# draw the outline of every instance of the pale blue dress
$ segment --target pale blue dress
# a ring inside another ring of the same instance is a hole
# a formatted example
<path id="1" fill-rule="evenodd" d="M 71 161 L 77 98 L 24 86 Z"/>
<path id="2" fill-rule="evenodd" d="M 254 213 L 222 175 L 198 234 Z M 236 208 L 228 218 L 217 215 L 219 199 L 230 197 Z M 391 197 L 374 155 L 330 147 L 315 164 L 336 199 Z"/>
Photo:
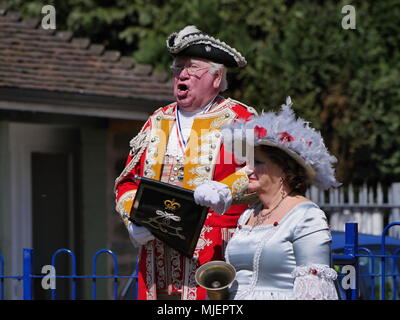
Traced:
<path id="1" fill-rule="evenodd" d="M 261 208 L 262 204 L 251 207 L 242 214 L 238 222 L 238 226 L 226 249 L 225 255 L 226 261 L 234 266 L 237 272 L 235 281 L 230 288 L 230 299 L 240 300 L 245 299 L 253 300 L 320 299 L 338 299 L 334 281 L 338 275 L 330 266 L 331 236 L 325 214 L 314 202 L 304 202 L 297 205 L 283 217 L 277 226 L 271 225 L 256 226 L 250 233 L 252 227 L 245 225 L 253 211 Z"/>

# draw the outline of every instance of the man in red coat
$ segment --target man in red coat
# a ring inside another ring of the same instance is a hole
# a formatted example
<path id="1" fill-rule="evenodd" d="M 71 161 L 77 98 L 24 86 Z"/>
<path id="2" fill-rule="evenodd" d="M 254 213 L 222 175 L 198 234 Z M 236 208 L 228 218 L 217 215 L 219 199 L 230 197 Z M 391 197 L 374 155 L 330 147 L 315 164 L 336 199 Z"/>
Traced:
<path id="1" fill-rule="evenodd" d="M 149 118 L 139 133 L 130 143 L 131 149 L 124 170 L 116 180 L 115 188 L 116 196 L 116 207 L 128 229 L 130 238 L 134 245 L 140 247 L 139 258 L 139 299 L 144 300 L 166 299 L 201 300 L 206 298 L 206 290 L 197 286 L 194 277 L 196 269 L 201 265 L 212 260 L 222 260 L 225 246 L 236 225 L 238 217 L 246 209 L 246 205 L 231 205 L 243 195 L 248 183 L 248 177 L 242 169 L 243 165 L 236 163 L 231 153 L 226 152 L 220 131 L 221 127 L 239 119 L 247 120 L 256 113 L 254 109 L 234 100 L 224 98 L 218 94 L 227 88 L 226 75 L 226 67 L 245 67 L 246 61 L 240 53 L 223 42 L 200 31 L 194 26 L 188 26 L 180 31 L 169 36 L 166 46 L 175 59 L 171 67 L 173 75 L 173 90 L 176 101 L 155 111 Z M 153 236 L 146 228 L 132 223 L 128 220 L 138 184 L 135 180 L 136 175 L 150 178 L 186 188 L 195 190 L 195 200 L 198 204 L 211 207 L 203 227 L 192 259 L 185 257 Z"/>

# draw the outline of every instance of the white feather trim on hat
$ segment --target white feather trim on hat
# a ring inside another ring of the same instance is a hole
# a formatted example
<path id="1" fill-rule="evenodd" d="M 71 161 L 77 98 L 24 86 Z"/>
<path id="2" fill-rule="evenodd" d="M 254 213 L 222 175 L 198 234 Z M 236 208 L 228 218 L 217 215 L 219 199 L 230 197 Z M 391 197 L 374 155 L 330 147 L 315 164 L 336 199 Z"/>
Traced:
<path id="1" fill-rule="evenodd" d="M 241 53 L 224 42 L 209 35 L 203 32 L 193 25 L 188 25 L 178 32 L 172 33 L 166 40 L 167 47 L 170 53 L 174 55 L 178 55 L 184 52 L 190 56 L 191 55 L 221 63 L 228 67 L 243 67 L 248 63 Z"/>
<path id="2" fill-rule="evenodd" d="M 178 45 L 182 40 L 182 38 L 190 34 L 199 33 L 201 32 L 196 26 L 192 25 L 188 26 L 187 26 L 177 33 L 177 35 L 174 40 L 174 45 Z"/>
<path id="3" fill-rule="evenodd" d="M 310 179 L 318 188 L 326 189 L 342 185 L 336 181 L 334 169 L 332 165 L 338 161 L 334 156 L 330 155 L 325 145 L 321 133 L 310 127 L 309 123 L 301 118 L 296 118 L 294 112 L 291 108 L 292 104 L 291 98 L 287 96 L 286 104 L 283 104 L 279 113 L 270 112 L 264 113 L 248 122 L 241 121 L 223 128 L 222 131 L 225 139 L 240 140 L 251 146 L 267 145 L 277 147 L 284 151 L 305 168 Z M 246 131 L 254 132 L 254 139 L 246 138 Z M 234 147 L 233 152 L 237 154 Z M 242 155 L 238 155 L 240 159 Z"/>

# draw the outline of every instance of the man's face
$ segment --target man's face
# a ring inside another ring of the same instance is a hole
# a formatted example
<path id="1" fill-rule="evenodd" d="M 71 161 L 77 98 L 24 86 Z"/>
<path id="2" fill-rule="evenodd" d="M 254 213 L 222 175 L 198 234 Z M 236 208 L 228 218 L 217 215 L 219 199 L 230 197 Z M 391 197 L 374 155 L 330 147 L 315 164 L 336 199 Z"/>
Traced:
<path id="1" fill-rule="evenodd" d="M 196 58 L 184 57 L 177 57 L 173 68 L 174 84 L 174 96 L 179 107 L 187 111 L 195 111 L 205 106 L 219 91 L 220 77 L 220 73 L 212 74 L 209 71 L 211 64 L 206 60 Z"/>

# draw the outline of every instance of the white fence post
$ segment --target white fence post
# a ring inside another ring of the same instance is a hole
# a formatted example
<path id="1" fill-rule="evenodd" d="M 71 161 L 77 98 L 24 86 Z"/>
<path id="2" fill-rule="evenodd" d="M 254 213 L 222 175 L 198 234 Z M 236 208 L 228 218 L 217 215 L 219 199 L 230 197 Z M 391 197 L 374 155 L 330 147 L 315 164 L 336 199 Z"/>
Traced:
<path id="1" fill-rule="evenodd" d="M 335 189 L 330 189 L 327 194 L 329 198 L 325 198 L 325 192 L 313 186 L 308 189 L 306 196 L 316 203 L 325 210 L 329 212 L 329 222 L 333 230 L 338 231 L 344 231 L 345 222 L 354 222 L 358 223 L 360 233 L 376 235 L 380 236 L 384 228 L 385 215 L 389 214 L 388 219 L 389 223 L 394 222 L 400 222 L 400 182 L 393 183 L 387 190 L 387 198 L 381 183 L 377 184 L 376 189 L 370 187 L 365 183 L 357 187 L 349 184 L 347 188 Z M 389 230 L 389 235 L 393 237 L 400 238 L 400 228 L 394 227 Z"/>
<path id="2" fill-rule="evenodd" d="M 391 204 L 398 206 L 399 207 L 393 208 L 392 207 L 389 217 L 389 223 L 396 222 L 400 222 L 400 183 L 393 183 L 389 191 L 390 192 Z M 397 226 L 395 226 L 389 229 L 389 236 L 393 237 L 400 238 L 400 228 Z"/>
<path id="3" fill-rule="evenodd" d="M 384 214 L 380 211 L 379 207 L 374 207 L 373 209 L 371 223 L 372 221 L 372 234 L 376 235 L 380 235 L 381 234 L 384 227 L 383 223 L 384 219 Z M 378 183 L 376 191 L 377 192 L 376 197 L 376 202 L 378 206 L 384 204 L 383 203 L 383 191 L 382 187 L 380 183 Z"/>

